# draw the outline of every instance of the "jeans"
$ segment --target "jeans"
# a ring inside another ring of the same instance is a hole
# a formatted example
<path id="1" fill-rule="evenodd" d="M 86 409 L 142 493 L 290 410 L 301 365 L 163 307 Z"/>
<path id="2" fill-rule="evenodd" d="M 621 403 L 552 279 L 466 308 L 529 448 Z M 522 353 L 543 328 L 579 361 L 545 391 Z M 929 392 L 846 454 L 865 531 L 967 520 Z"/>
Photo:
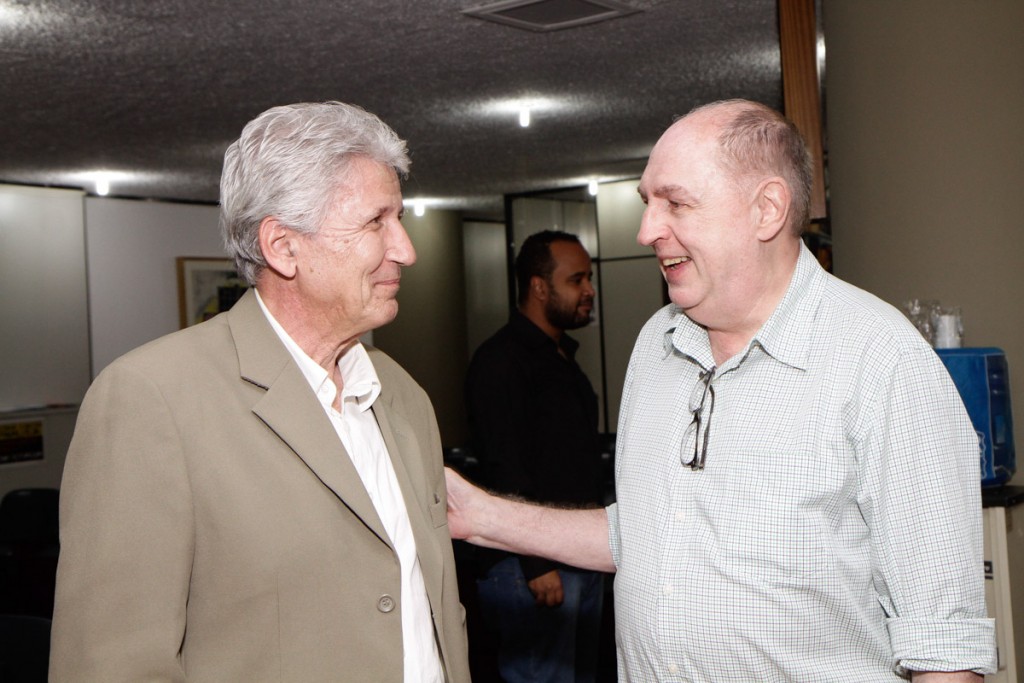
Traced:
<path id="1" fill-rule="evenodd" d="M 563 585 L 564 601 L 559 607 L 538 606 L 523 574 L 518 558 L 510 557 L 495 564 L 485 577 L 477 581 L 482 621 L 498 635 L 498 667 L 505 683 L 593 683 L 596 674 L 603 594 L 603 574 L 579 570 L 558 570 Z"/>

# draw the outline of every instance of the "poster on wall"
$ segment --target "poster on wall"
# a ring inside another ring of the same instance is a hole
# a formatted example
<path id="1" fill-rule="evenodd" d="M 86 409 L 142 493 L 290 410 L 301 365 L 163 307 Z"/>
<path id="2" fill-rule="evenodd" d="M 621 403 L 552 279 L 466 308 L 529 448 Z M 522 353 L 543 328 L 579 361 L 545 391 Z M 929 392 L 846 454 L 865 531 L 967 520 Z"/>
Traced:
<path id="1" fill-rule="evenodd" d="M 0 465 L 11 463 L 18 463 L 35 460 L 42 460 L 44 456 L 43 445 L 43 421 L 35 420 L 6 423 L 0 423 Z"/>
<path id="2" fill-rule="evenodd" d="M 194 257 L 179 257 L 176 259 L 177 271 L 180 327 L 184 328 L 208 320 L 221 312 L 229 310 L 247 289 L 247 285 L 238 277 L 233 260 L 224 258 Z"/>

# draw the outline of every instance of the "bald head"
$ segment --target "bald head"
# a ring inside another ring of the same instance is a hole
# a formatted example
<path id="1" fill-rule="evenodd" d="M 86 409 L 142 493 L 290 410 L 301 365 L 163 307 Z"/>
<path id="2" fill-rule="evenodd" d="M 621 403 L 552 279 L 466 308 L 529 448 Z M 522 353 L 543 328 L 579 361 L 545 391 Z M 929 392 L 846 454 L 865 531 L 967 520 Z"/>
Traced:
<path id="1" fill-rule="evenodd" d="M 813 175 L 813 161 L 804 141 L 794 124 L 774 110 L 760 103 L 744 100 L 727 100 L 700 106 L 675 122 L 664 134 L 656 147 L 678 144 L 682 134 L 712 144 L 716 151 L 716 160 L 724 172 L 738 183 L 756 183 L 769 175 L 784 178 L 791 196 L 789 228 L 795 236 L 803 232 L 809 220 L 809 209 Z"/>
<path id="2" fill-rule="evenodd" d="M 801 241 L 799 235 L 806 221 L 810 168 L 800 162 L 807 158 L 800 136 L 785 119 L 763 105 L 730 100 L 697 109 L 671 126 L 653 149 L 637 190 L 646 204 L 637 241 L 653 248 L 668 286 L 670 299 L 692 320 L 707 329 L 717 359 L 729 357 L 746 343 L 773 311 L 784 294 L 798 260 Z"/>

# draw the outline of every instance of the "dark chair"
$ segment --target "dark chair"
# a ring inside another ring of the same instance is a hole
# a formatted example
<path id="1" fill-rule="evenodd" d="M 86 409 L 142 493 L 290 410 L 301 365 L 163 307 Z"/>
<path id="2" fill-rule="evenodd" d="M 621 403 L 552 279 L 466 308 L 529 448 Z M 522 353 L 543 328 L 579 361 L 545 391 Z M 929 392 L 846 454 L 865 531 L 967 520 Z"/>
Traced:
<path id="1" fill-rule="evenodd" d="M 58 509 L 59 492 L 55 489 L 20 489 L 8 492 L 0 502 L 0 614 L 16 614 L 52 618 L 57 563 L 59 552 Z"/>
<path id="2" fill-rule="evenodd" d="M 13 490 L 7 493 L 0 502 L 0 542 L 57 543 L 59 538 L 58 519 L 58 510 L 59 490 L 50 488 L 29 488 Z"/>
<path id="3" fill-rule="evenodd" d="M 51 621 L 47 618 L 23 615 L 0 615 L 0 681 L 7 683 L 45 683 L 47 679 L 50 643 Z"/>

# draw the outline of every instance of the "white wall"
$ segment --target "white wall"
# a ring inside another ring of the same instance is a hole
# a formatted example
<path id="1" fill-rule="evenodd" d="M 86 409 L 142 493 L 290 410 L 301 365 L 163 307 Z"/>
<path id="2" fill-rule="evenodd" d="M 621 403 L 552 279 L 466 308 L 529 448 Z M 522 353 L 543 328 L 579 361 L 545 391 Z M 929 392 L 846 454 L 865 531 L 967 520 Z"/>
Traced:
<path id="1" fill-rule="evenodd" d="M 598 228 L 602 260 L 600 265 L 602 284 L 602 312 L 604 319 L 604 344 L 608 410 L 608 431 L 616 432 L 626 369 L 637 337 L 643 325 L 664 303 L 664 281 L 651 248 L 638 244 L 636 239 L 644 206 L 636 190 L 638 179 L 600 184 L 597 199 Z"/>
<path id="2" fill-rule="evenodd" d="M 606 259 L 636 257 L 654 258 L 653 249 L 636 242 L 641 218 L 645 207 L 637 191 L 639 179 L 626 180 L 599 184 L 597 199 L 597 221 L 600 234 L 600 243 L 601 257 Z"/>
<path id="3" fill-rule="evenodd" d="M 83 235 L 82 192 L 17 186 L 0 186 L 0 411 L 21 407 L 80 402 L 90 381 L 88 358 L 89 348 Z"/>
<path id="4" fill-rule="evenodd" d="M 93 371 L 94 376 L 118 356 L 142 344 L 179 328 L 179 317 L 175 258 L 179 256 L 224 257 L 218 230 L 218 208 L 214 206 L 88 197 L 85 202 L 85 215 Z"/>

